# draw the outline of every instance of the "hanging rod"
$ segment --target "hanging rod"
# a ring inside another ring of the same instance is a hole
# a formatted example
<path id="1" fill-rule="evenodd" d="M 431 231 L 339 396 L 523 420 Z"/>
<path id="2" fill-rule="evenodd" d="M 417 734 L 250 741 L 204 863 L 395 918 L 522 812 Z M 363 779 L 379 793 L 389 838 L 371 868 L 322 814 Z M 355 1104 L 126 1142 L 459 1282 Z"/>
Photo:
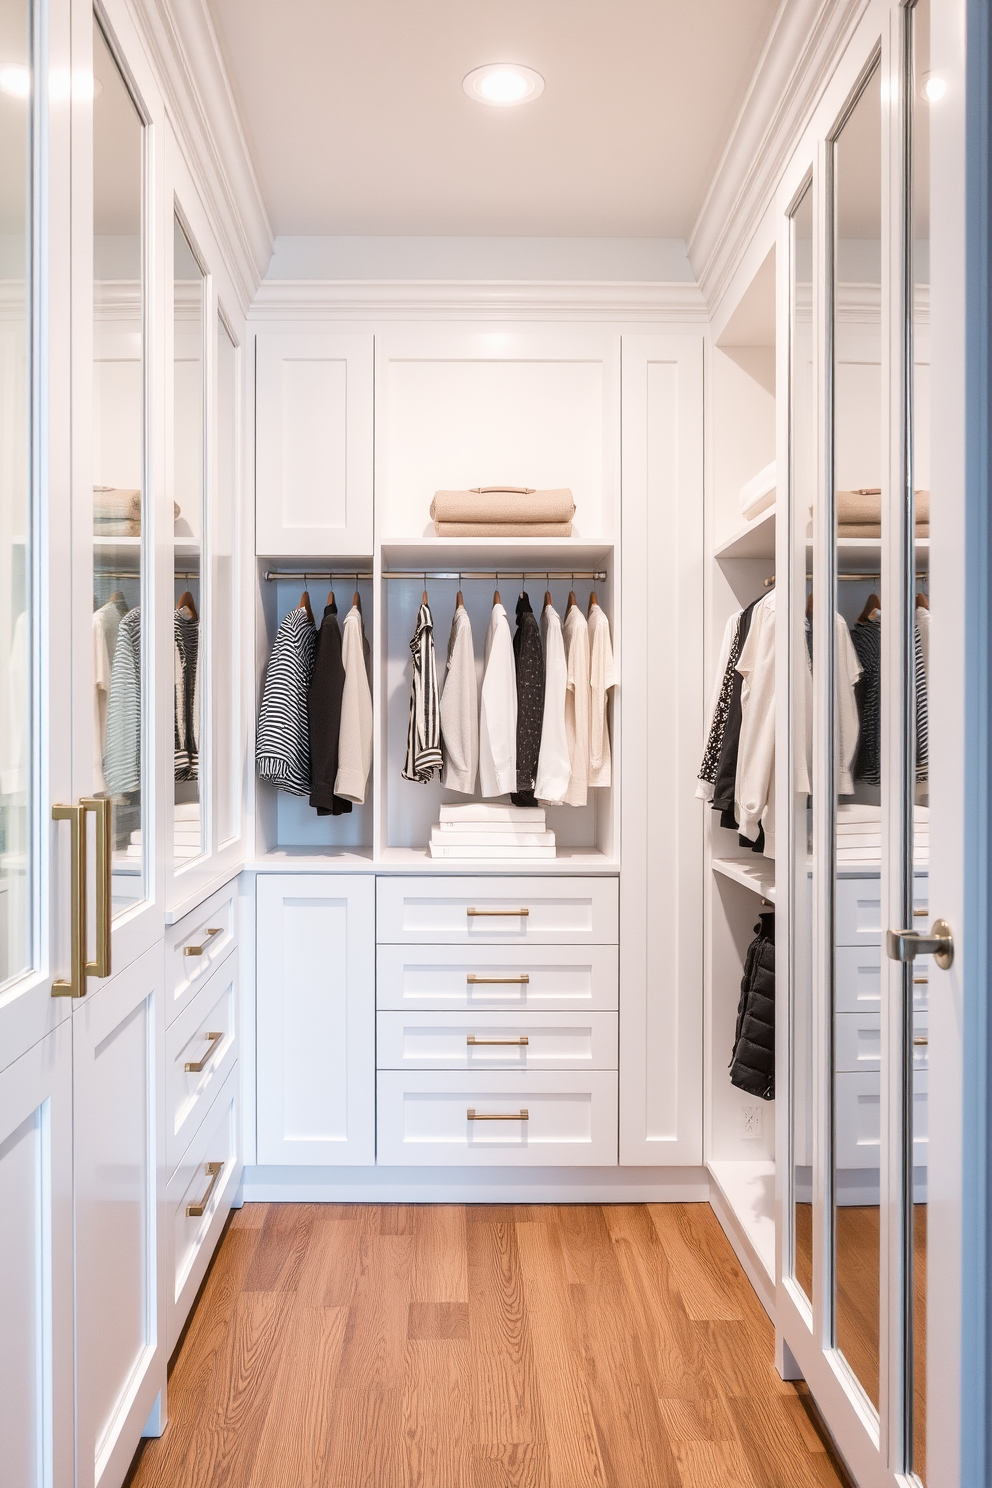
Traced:
<path id="1" fill-rule="evenodd" d="M 268 581 L 294 581 L 311 579 L 330 582 L 336 579 L 344 579 L 367 580 L 373 577 L 371 570 L 344 569 L 331 572 L 324 570 L 307 568 L 294 570 L 267 570 L 263 577 Z"/>
<path id="2" fill-rule="evenodd" d="M 384 570 L 381 577 L 388 580 L 478 581 L 495 582 L 501 579 L 547 580 L 552 581 L 578 580 L 605 583 L 607 579 L 606 571 L 554 570 L 544 569 L 526 572 L 508 565 L 496 571 L 414 569 L 410 570 Z M 371 573 L 352 569 L 332 572 L 309 569 L 303 570 L 267 570 L 264 576 L 267 581 L 287 580 L 292 581 L 313 579 L 323 581 L 350 578 L 373 578 Z"/>
<path id="3" fill-rule="evenodd" d="M 128 570 L 107 569 L 102 567 L 94 570 L 94 580 L 110 579 L 139 580 L 143 577 L 139 569 Z M 180 567 L 175 569 L 174 578 L 196 579 L 198 582 L 201 576 L 193 567 Z"/>

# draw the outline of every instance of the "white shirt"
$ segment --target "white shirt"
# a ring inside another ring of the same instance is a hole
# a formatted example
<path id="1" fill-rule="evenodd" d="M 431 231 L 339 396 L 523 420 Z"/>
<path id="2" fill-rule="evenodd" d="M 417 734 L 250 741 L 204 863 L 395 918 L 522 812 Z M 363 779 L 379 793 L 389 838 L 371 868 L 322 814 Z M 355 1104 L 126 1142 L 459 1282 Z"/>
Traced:
<path id="1" fill-rule="evenodd" d="M 852 770 L 857 749 L 860 727 L 854 687 L 862 672 L 847 624 L 841 614 L 835 614 L 835 721 L 836 741 L 835 758 L 836 788 L 839 795 L 852 794 L 854 790 Z M 812 738 L 813 683 L 804 634 L 802 658 L 804 674 L 802 688 L 796 692 L 797 715 L 795 733 L 796 752 L 795 763 L 795 789 L 800 794 L 812 794 Z"/>
<path id="2" fill-rule="evenodd" d="M 590 654 L 590 787 L 605 787 L 611 784 L 611 757 L 607 702 L 607 694 L 616 684 L 609 620 L 597 602 L 590 607 L 588 619 Z"/>
<path id="3" fill-rule="evenodd" d="M 481 692 L 479 739 L 479 777 L 482 796 L 492 797 L 516 791 L 516 731 L 517 709 L 515 668 L 511 633 L 504 607 L 498 603 L 494 606 L 486 638 L 484 656 L 484 674 Z"/>
<path id="4" fill-rule="evenodd" d="M 373 732 L 373 708 L 365 657 L 363 619 L 359 608 L 353 605 L 344 620 L 342 630 L 342 661 L 345 677 L 342 695 L 339 734 L 338 767 L 333 794 L 357 804 L 364 804 L 368 778 L 372 760 Z"/>
<path id="5" fill-rule="evenodd" d="M 590 652 L 588 623 L 576 603 L 567 612 L 562 626 L 567 668 L 566 686 L 565 725 L 570 763 L 570 779 L 564 802 L 574 806 L 584 806 L 587 802 L 590 761 Z"/>
<path id="6" fill-rule="evenodd" d="M 478 683 L 470 618 L 464 605 L 457 605 L 453 616 L 448 648 L 445 680 L 440 702 L 440 721 L 445 761 L 441 778 L 442 785 L 448 789 L 474 796 L 479 764 L 479 712 Z"/>
<path id="7" fill-rule="evenodd" d="M 535 789 L 537 799 L 554 804 L 562 801 L 567 790 L 570 776 L 570 759 L 565 724 L 567 670 L 561 621 L 553 606 L 546 605 L 542 614 L 541 623 L 545 657 L 545 691 L 541 741 Z"/>
<path id="8" fill-rule="evenodd" d="M 775 592 L 771 591 L 752 610 L 750 628 L 736 668 L 743 680 L 741 692 L 742 719 L 740 732 L 735 790 L 735 813 L 741 835 L 752 841 L 757 840 L 759 827 L 773 796 L 775 728 Z"/>

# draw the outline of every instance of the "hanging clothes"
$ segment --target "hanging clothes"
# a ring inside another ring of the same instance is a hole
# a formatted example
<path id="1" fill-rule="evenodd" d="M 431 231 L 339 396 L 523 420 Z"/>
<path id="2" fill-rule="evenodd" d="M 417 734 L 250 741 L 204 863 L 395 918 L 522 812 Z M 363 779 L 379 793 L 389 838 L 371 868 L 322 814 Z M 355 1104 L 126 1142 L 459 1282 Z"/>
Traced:
<path id="1" fill-rule="evenodd" d="M 835 612 L 835 678 L 834 701 L 835 731 L 835 781 L 838 794 L 848 795 L 854 792 L 855 766 L 860 737 L 858 695 L 863 683 L 862 667 L 844 617 Z M 813 698 L 812 661 L 812 617 L 807 616 L 804 623 L 806 665 L 803 676 L 803 688 L 796 694 L 795 761 L 795 789 L 799 794 L 812 794 L 812 720 Z"/>
<path id="2" fill-rule="evenodd" d="M 859 728 L 858 741 L 853 767 L 853 779 L 873 785 L 881 785 L 881 619 L 877 610 L 873 616 L 858 622 L 848 634 L 862 669 L 861 679 L 857 691 L 857 707 Z M 914 628 L 914 657 L 915 771 L 917 783 L 924 783 L 928 778 L 928 702 L 921 636 L 918 623 Z M 853 783 L 838 788 L 841 794 L 853 792 Z"/>
<path id="3" fill-rule="evenodd" d="M 774 590 L 758 602 L 753 611 L 746 641 L 736 667 L 742 681 L 740 697 L 741 713 L 734 809 L 740 835 L 751 842 L 757 840 L 759 829 L 764 828 L 766 855 L 773 856 L 775 708 L 775 635 L 776 595 Z"/>
<path id="4" fill-rule="evenodd" d="M 589 628 L 587 620 L 576 603 L 567 612 L 562 626 L 567 668 L 565 722 L 570 764 L 570 778 L 564 801 L 571 806 L 583 806 L 587 804 L 590 766 L 590 708 L 591 694 Z"/>
<path id="5" fill-rule="evenodd" d="M 741 720 L 741 695 L 743 679 L 736 664 L 746 643 L 754 609 L 762 601 L 755 601 L 742 610 L 738 623 L 737 638 L 737 659 L 734 664 L 729 701 L 713 781 L 712 807 L 721 817 L 721 826 L 736 830 L 735 799 Z"/>
<path id="6" fill-rule="evenodd" d="M 342 696 L 337 773 L 334 785 L 335 796 L 348 802 L 364 804 L 372 758 L 373 736 L 373 711 L 370 681 L 370 650 L 360 607 L 353 605 L 344 621 L 342 640 L 342 662 L 345 678 Z"/>
<path id="7" fill-rule="evenodd" d="M 448 644 L 444 686 L 440 701 L 440 722 L 444 760 L 441 781 L 444 788 L 474 796 L 479 766 L 479 713 L 478 682 L 470 617 L 463 604 L 457 604 L 454 612 Z"/>
<path id="8" fill-rule="evenodd" d="M 119 796 L 138 790 L 141 784 L 141 609 L 136 606 L 124 616 L 120 623 L 112 665 L 107 713 L 106 746 L 103 763 L 103 771 L 107 789 L 112 795 Z"/>
<path id="9" fill-rule="evenodd" d="M 29 633 L 27 611 L 21 611 L 14 623 L 8 666 L 6 717 L 0 723 L 0 795 L 16 795 L 27 791 L 30 777 L 29 724 L 30 713 L 29 674 Z"/>
<path id="10" fill-rule="evenodd" d="M 562 801 L 568 788 L 570 773 L 569 753 L 565 725 L 567 671 L 561 621 L 553 606 L 547 603 L 542 613 L 541 626 L 545 667 L 545 684 L 541 742 L 535 789 L 537 800 L 553 804 Z"/>
<path id="11" fill-rule="evenodd" d="M 311 784 L 307 698 L 316 650 L 316 630 L 305 609 L 294 609 L 287 614 L 278 627 L 267 669 L 256 735 L 256 766 L 259 778 L 290 794 L 304 796 L 309 794 Z"/>
<path id="12" fill-rule="evenodd" d="M 517 696 L 513 643 L 505 609 L 498 601 L 493 608 L 484 648 L 484 667 L 480 709 L 479 782 L 482 795 L 488 798 L 510 793 L 516 790 L 517 775 L 516 756 Z"/>
<path id="13" fill-rule="evenodd" d="M 103 772 L 103 758 L 106 747 L 106 729 L 113 658 L 122 614 L 126 612 L 126 605 L 123 609 L 113 599 L 93 613 L 94 735 L 94 794 L 106 792 L 106 785 Z"/>
<path id="14" fill-rule="evenodd" d="M 611 641 L 609 620 L 598 603 L 593 603 L 589 608 L 588 622 L 590 649 L 590 787 L 608 787 L 611 783 L 611 750 L 610 746 L 607 695 L 616 684 L 614 656 Z"/>
<path id="15" fill-rule="evenodd" d="M 725 627 L 718 657 L 718 663 L 709 705 L 708 714 L 711 721 L 702 760 L 698 774 L 695 794 L 698 799 L 709 801 L 713 799 L 715 783 L 723 739 L 731 707 L 737 663 L 740 652 L 740 631 L 741 611 L 737 611 L 729 617 Z"/>
<path id="16" fill-rule="evenodd" d="M 199 623 L 185 607 L 174 611 L 174 642 L 175 664 L 174 689 L 174 773 L 176 781 L 196 780 L 198 773 L 198 728 L 199 722 L 198 645 Z"/>
<path id="17" fill-rule="evenodd" d="M 917 784 L 928 783 L 929 774 L 928 763 L 928 742 L 929 720 L 928 687 L 921 628 L 918 620 L 924 613 L 929 621 L 929 611 L 917 610 L 917 622 L 914 628 L 914 705 L 916 729 L 915 746 L 915 779 Z"/>
<path id="18" fill-rule="evenodd" d="M 332 601 L 325 607 L 315 646 L 314 662 L 307 694 L 307 712 L 310 764 L 310 804 L 320 816 L 349 814 L 352 810 L 352 802 L 336 795 L 334 788 L 337 776 L 345 673 L 342 658 L 342 639 L 336 604 Z"/>
<path id="19" fill-rule="evenodd" d="M 517 703 L 516 736 L 516 788 L 512 795 L 513 804 L 520 807 L 533 807 L 537 804 L 534 789 L 540 752 L 544 704 L 545 675 L 544 658 L 539 627 L 527 593 L 520 593 L 516 608 L 517 629 L 513 641 Z"/>
<path id="20" fill-rule="evenodd" d="M 440 743 L 439 699 L 432 615 L 426 600 L 420 606 L 417 623 L 409 645 L 413 659 L 406 758 L 401 778 L 427 784 L 441 768 L 443 761 Z"/>
<path id="21" fill-rule="evenodd" d="M 774 912 L 761 913 L 754 940 L 747 949 L 730 1070 L 731 1083 L 736 1087 L 763 1100 L 773 1100 L 775 1095 L 775 969 Z"/>

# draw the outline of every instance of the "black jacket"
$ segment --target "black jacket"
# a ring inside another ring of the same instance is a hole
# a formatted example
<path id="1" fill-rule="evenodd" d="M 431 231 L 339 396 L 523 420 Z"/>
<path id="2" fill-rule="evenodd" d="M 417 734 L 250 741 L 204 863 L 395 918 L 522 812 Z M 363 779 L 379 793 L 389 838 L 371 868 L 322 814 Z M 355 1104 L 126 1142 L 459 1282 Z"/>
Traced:
<path id="1" fill-rule="evenodd" d="M 775 971 L 774 912 L 761 914 L 756 935 L 747 952 L 741 990 L 734 1047 L 730 1067 L 732 1085 L 764 1100 L 773 1100 L 775 1093 Z"/>
<path id="2" fill-rule="evenodd" d="M 533 792 L 536 776 L 542 735 L 545 685 L 545 664 L 539 626 L 527 595 L 522 593 L 516 605 L 517 628 L 513 641 L 515 664 L 517 700 L 516 755 L 517 791 L 510 796 L 514 804 L 520 806 L 532 806 L 536 804 Z"/>
<path id="3" fill-rule="evenodd" d="M 334 795 L 334 784 L 337 777 L 342 696 L 345 678 L 342 656 L 342 639 L 335 604 L 326 606 L 317 639 L 316 655 L 307 697 L 311 775 L 310 805 L 321 815 L 338 815 L 352 812 L 352 803 Z"/>

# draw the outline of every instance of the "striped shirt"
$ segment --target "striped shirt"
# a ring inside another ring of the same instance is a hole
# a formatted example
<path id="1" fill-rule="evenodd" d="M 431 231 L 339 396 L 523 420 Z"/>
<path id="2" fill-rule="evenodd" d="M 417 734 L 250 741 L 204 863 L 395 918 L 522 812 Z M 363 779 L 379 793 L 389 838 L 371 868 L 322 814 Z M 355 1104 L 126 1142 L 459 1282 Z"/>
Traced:
<path id="1" fill-rule="evenodd" d="M 314 665 L 316 646 L 316 629 L 304 609 L 294 609 L 280 622 L 269 660 L 258 721 L 256 740 L 256 764 L 259 778 L 292 795 L 309 796 L 311 784 L 307 696 Z"/>
<path id="2" fill-rule="evenodd" d="M 425 601 L 420 607 L 416 628 L 410 643 L 413 663 L 406 757 L 402 775 L 404 779 L 427 784 L 441 768 L 443 759 L 440 743 L 439 699 L 432 615 L 428 605 Z"/>
<path id="3" fill-rule="evenodd" d="M 107 714 L 106 744 L 103 765 L 105 782 L 109 792 L 115 796 L 139 790 L 141 782 L 141 607 L 135 607 L 124 616 L 120 623 L 112 665 Z"/>

